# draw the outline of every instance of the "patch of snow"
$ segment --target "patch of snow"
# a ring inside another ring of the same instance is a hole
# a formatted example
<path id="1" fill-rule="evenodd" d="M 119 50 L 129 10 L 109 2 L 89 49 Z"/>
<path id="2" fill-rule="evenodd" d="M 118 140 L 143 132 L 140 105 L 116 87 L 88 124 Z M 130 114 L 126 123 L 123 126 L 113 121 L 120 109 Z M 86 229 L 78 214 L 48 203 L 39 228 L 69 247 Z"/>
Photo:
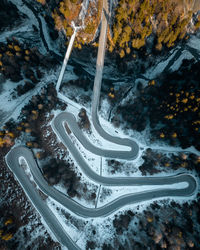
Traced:
<path id="1" fill-rule="evenodd" d="M 21 112 L 21 109 L 29 102 L 33 95 L 39 94 L 40 91 L 42 87 L 46 86 L 49 82 L 54 82 L 56 78 L 55 73 L 55 72 L 51 70 L 47 73 L 49 74 L 45 74 L 44 78 L 40 80 L 40 81 L 35 88 L 29 91 L 23 95 L 14 99 L 12 97 L 13 87 L 17 87 L 17 85 L 22 84 L 23 80 L 21 81 L 17 84 L 7 79 L 3 85 L 3 89 L 0 94 L 0 107 L 3 107 L 3 111 L 0 110 L 0 116 L 2 125 L 3 124 L 7 121 L 12 118 L 16 121 Z"/>
<path id="2" fill-rule="evenodd" d="M 138 193 L 152 190 L 152 191 L 160 188 L 163 189 L 182 189 L 187 187 L 189 185 L 185 182 L 182 182 L 174 184 L 157 186 L 155 185 L 151 185 L 145 186 L 147 185 L 141 186 L 132 186 L 114 187 L 110 187 L 109 185 L 109 190 L 111 190 L 111 194 L 108 196 L 105 195 L 105 198 L 103 194 L 103 189 L 101 189 L 100 196 L 98 204 L 98 208 L 103 206 L 116 199 L 128 194 L 132 194 L 132 193 L 136 194 Z M 145 201 L 141 204 L 146 203 L 146 201 Z M 135 206 L 135 204 L 134 204 L 131 206 Z M 101 198 L 102 196 L 103 198 L 103 199 Z"/>
<path id="3" fill-rule="evenodd" d="M 78 241 L 79 237 L 80 237 L 81 233 L 77 228 L 67 221 L 67 220 L 63 214 L 62 215 L 61 208 L 62 208 L 68 212 L 68 213 L 70 212 L 65 209 L 67 208 L 63 208 L 63 206 L 59 203 L 54 200 L 50 197 L 47 198 L 46 202 L 48 206 L 52 211 L 56 217 L 59 222 L 67 233 L 75 242 Z M 60 209 L 57 209 L 58 208 Z"/>
<path id="4" fill-rule="evenodd" d="M 178 70 L 181 65 L 183 60 L 186 59 L 190 60 L 190 59 L 194 58 L 192 54 L 186 50 L 183 50 L 181 56 L 177 59 L 179 60 L 176 60 L 170 68 L 171 71 L 175 71 Z"/>
<path id="5" fill-rule="evenodd" d="M 200 38 L 196 36 L 192 36 L 187 43 L 188 46 L 195 49 L 200 52 Z"/>
<path id="6" fill-rule="evenodd" d="M 0 34 L 0 42 L 4 42 L 8 41 L 5 39 L 11 37 L 16 36 L 16 34 L 23 33 L 32 32 L 33 29 L 32 28 L 30 25 L 29 21 L 26 21 L 24 22 L 19 26 L 16 28 L 11 29 L 13 30 L 8 30 L 1 33 Z"/>
<path id="7" fill-rule="evenodd" d="M 178 47 L 177 49 L 173 49 L 170 53 L 170 57 L 169 55 L 167 59 L 166 58 L 157 64 L 157 65 L 152 68 L 148 69 L 146 73 L 144 75 L 146 78 L 151 79 L 155 79 L 157 75 L 158 75 L 164 71 L 164 70 L 170 62 L 172 60 L 173 60 L 176 55 L 177 52 L 178 54 Z"/>

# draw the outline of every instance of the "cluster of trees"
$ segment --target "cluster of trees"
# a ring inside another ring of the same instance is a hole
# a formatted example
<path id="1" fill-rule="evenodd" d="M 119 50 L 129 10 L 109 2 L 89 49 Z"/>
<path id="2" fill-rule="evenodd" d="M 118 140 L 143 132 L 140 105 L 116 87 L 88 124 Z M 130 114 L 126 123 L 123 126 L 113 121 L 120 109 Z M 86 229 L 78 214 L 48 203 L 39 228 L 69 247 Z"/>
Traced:
<path id="1" fill-rule="evenodd" d="M 45 119 L 44 114 L 51 111 L 54 108 L 58 107 L 65 110 L 66 105 L 58 100 L 54 86 L 54 84 L 50 84 L 45 88 L 41 89 L 40 95 L 33 96 L 30 102 L 22 108 L 20 122 L 16 124 L 16 123 L 11 120 L 5 124 L 0 132 L 0 147 L 9 147 L 14 145 L 15 140 L 21 133 L 25 133 L 36 138 L 32 141 L 27 141 L 27 146 L 31 148 L 39 148 L 39 143 L 37 142 L 38 132 L 38 127 L 40 127 L 40 123 Z"/>
<path id="2" fill-rule="evenodd" d="M 176 41 L 185 37 L 188 28 L 192 17 L 193 13 L 192 9 L 188 8 L 184 5 L 184 1 L 178 1 L 168 0 L 170 1 L 155 0 L 151 1 L 147 0 L 139 1 L 141 0 L 120 0 L 115 10 L 115 16 L 114 23 L 112 29 L 113 33 L 113 37 L 109 44 L 109 50 L 112 52 L 115 47 L 119 53 L 120 57 L 124 57 L 126 54 L 130 54 L 132 49 L 139 49 L 146 44 L 146 40 L 152 33 L 157 41 L 155 46 L 157 50 L 161 50 L 163 45 L 169 47 L 173 46 Z M 196 28 L 200 25 L 198 21 L 196 24 Z"/>
<path id="3" fill-rule="evenodd" d="M 52 16 L 54 20 L 56 30 L 60 30 L 64 29 L 67 37 L 71 36 L 73 32 L 73 30 L 71 26 L 71 22 L 73 21 L 77 24 L 75 25 L 81 25 L 83 21 L 79 19 L 79 14 L 81 10 L 81 5 L 82 1 L 80 0 L 65 0 L 59 2 L 59 6 L 53 9 Z M 100 22 L 101 16 L 102 6 L 102 2 L 103 1 L 100 0 L 96 1 L 89 1 L 89 4 L 86 16 L 85 17 L 84 22 L 85 28 L 79 31 L 75 41 L 74 46 L 79 48 L 79 50 L 82 46 L 82 45 L 90 43 L 93 39 L 96 31 Z"/>
<path id="4" fill-rule="evenodd" d="M 200 127 L 200 119 L 199 115 L 200 97 L 199 93 L 193 89 L 186 91 L 183 89 L 178 90 L 180 91 L 176 91 L 176 87 L 170 86 L 170 88 L 171 92 L 167 95 L 166 99 L 161 102 L 160 107 L 163 110 L 165 110 L 164 119 L 173 121 L 173 119 L 180 119 L 180 117 L 183 117 L 182 113 L 184 113 L 184 116 L 190 116 L 189 121 L 187 121 L 191 124 L 188 124 L 192 130 L 198 134 Z M 171 137 L 175 138 L 180 135 L 181 131 L 177 130 L 178 131 L 173 132 L 172 130 Z M 165 134 L 165 133 L 166 132 L 161 130 L 160 134 L 160 138 L 165 138 L 165 136 L 169 137 L 169 134 Z"/>
<path id="5" fill-rule="evenodd" d="M 161 205 L 156 202 L 153 203 L 140 213 L 136 209 L 133 211 L 129 210 L 122 214 L 115 215 L 113 222 L 114 234 L 112 237 L 107 238 L 105 242 L 99 246 L 98 241 L 94 239 L 102 236 L 98 234 L 97 235 L 95 229 L 93 234 L 86 244 L 86 249 L 93 249 L 100 248 L 103 250 L 111 250 L 118 249 L 123 250 L 131 248 L 135 250 L 156 249 L 167 249 L 171 250 L 188 249 L 199 249 L 199 228 L 200 220 L 198 215 L 200 211 L 199 200 L 199 195 L 198 197 L 198 201 L 195 201 L 190 204 L 186 203 L 180 205 L 172 201 L 171 203 L 164 201 Z"/>
<path id="6" fill-rule="evenodd" d="M 196 31 L 200 26 L 200 21 L 198 18 L 194 18 L 194 26 L 191 22 L 193 14 L 197 12 L 199 6 L 192 8 L 192 2 L 180 0 L 178 1 L 171 0 L 167 1 L 159 0 L 120 0 L 115 10 L 115 15 L 113 24 L 111 28 L 113 36 L 112 37 L 108 31 L 109 49 L 112 52 L 114 48 L 119 53 L 120 57 L 130 54 L 135 49 L 139 49 L 145 46 L 147 38 L 151 35 L 153 35 L 155 39 L 155 47 L 158 51 L 162 49 L 163 45 L 169 47 L 173 46 L 177 40 L 182 39 L 187 36 L 186 35 L 188 27 L 189 27 Z M 71 25 L 72 20 L 78 25 L 83 21 L 79 19 L 79 15 L 81 8 L 81 0 L 60 0 L 58 6 L 52 9 L 52 16 L 57 30 L 61 30 L 64 29 L 67 37 L 71 36 L 73 32 Z M 81 49 L 82 45 L 93 42 L 94 36 L 100 22 L 102 10 L 102 0 L 90 1 L 84 22 L 85 28 L 79 31 L 75 41 L 74 46 Z M 37 0 L 44 5 L 45 5 L 45 0 Z M 97 43 L 93 43 L 94 47 L 98 45 Z"/>
<path id="7" fill-rule="evenodd" d="M 195 138 L 199 138 L 200 128 L 200 115 L 199 111 L 200 101 L 199 82 L 198 69 L 200 64 L 199 62 L 195 63 L 192 61 L 184 60 L 182 65 L 179 70 L 179 71 L 171 73 L 163 73 L 153 86 L 151 82 L 148 86 L 143 87 L 142 84 L 138 84 L 137 97 L 132 102 L 130 101 L 127 105 L 119 106 L 117 112 L 117 113 L 122 115 L 122 119 L 130 124 L 132 128 L 138 131 L 143 131 L 146 127 L 146 126 L 149 121 L 152 141 L 159 139 L 161 140 L 165 140 L 172 145 L 178 145 L 184 148 L 195 146 L 199 151 L 200 147 L 199 141 Z"/>
<path id="8" fill-rule="evenodd" d="M 80 177 L 78 177 L 71 167 L 70 163 L 66 163 L 65 161 L 61 160 L 51 159 L 43 168 L 44 176 L 50 185 L 54 185 L 60 183 L 61 183 L 65 186 L 67 190 L 67 194 L 71 197 L 73 197 L 77 195 L 77 189 L 79 185 Z"/>
<path id="9" fill-rule="evenodd" d="M 26 105 L 24 107 L 21 112 L 21 121 L 18 125 L 16 129 L 27 134 L 29 134 L 35 139 L 31 141 L 27 141 L 27 146 L 31 148 L 38 148 L 41 140 L 40 139 L 40 134 L 38 134 L 38 130 L 39 130 L 41 125 L 44 121 L 46 118 L 45 119 L 45 114 L 52 111 L 52 109 L 57 108 L 64 109 L 66 108 L 66 104 L 62 103 L 57 97 L 57 93 L 55 90 L 54 84 L 52 83 L 48 85 L 40 90 L 40 94 L 33 96 L 30 102 Z"/>
<path id="10" fill-rule="evenodd" d="M 0 24 L 1 22 L 0 31 L 1 31 L 5 29 L 11 28 L 19 24 L 24 16 L 20 13 L 18 9 L 14 4 L 7 0 L 2 0 L 0 3 Z"/>
<path id="11" fill-rule="evenodd" d="M 42 166 L 42 170 L 47 181 L 50 185 L 61 184 L 66 187 L 67 193 L 70 197 L 76 196 L 79 198 L 83 197 L 89 201 L 95 201 L 96 196 L 94 188 L 89 191 L 87 185 L 80 184 L 80 178 L 74 170 L 73 164 L 69 161 L 67 162 L 58 158 L 58 148 L 63 147 L 54 140 L 53 147 L 51 141 L 54 134 L 47 138 L 45 136 L 46 130 L 46 126 L 43 125 L 46 123 L 46 114 L 50 113 L 54 108 L 64 110 L 66 109 L 66 104 L 61 102 L 57 97 L 55 89 L 54 84 L 50 84 L 46 87 L 41 89 L 40 94 L 33 96 L 30 102 L 22 109 L 21 116 L 21 122 L 17 125 L 16 130 L 26 135 L 25 137 L 26 141 L 26 146 L 32 149 L 37 149 L 36 157 L 40 162 Z M 81 109 L 79 115 L 83 122 L 83 126 L 88 129 L 87 118 L 85 111 Z M 45 166 L 43 161 L 45 158 Z M 64 149 L 67 154 L 66 148 Z"/>
<path id="12" fill-rule="evenodd" d="M 15 133 L 11 132 L 13 131 L 8 130 L 7 131 L 5 126 L 4 128 L 6 129 L 1 130 L 0 133 L 0 148 L 5 147 L 10 147 L 14 145 L 14 140 L 16 136 Z"/>
<path id="13" fill-rule="evenodd" d="M 0 244 L 1 246 L 6 244 L 6 241 L 8 241 L 12 239 L 15 234 L 17 230 L 18 225 L 17 224 L 18 222 L 14 215 L 10 213 L 10 210 L 5 203 L 2 203 L 0 209 Z"/>
<path id="14" fill-rule="evenodd" d="M 13 236 L 16 230 L 14 221 L 14 217 L 12 216 L 5 218 L 1 221 L 0 234 L 0 238 L 5 241 L 7 241 L 13 238 Z"/>
<path id="15" fill-rule="evenodd" d="M 139 168 L 140 172 L 141 170 L 142 175 L 146 175 L 148 174 L 152 175 L 158 173 L 162 171 L 175 170 L 177 170 L 181 168 L 184 168 L 188 170 L 195 170 L 200 173 L 200 168 L 199 170 L 200 162 L 200 157 L 197 155 L 193 154 L 179 153 L 178 154 L 172 153 L 167 155 L 157 151 L 154 151 L 149 148 L 145 152 L 142 157 L 144 161 L 142 165 Z"/>
<path id="16" fill-rule="evenodd" d="M 39 66 L 46 67 L 48 66 L 50 61 L 46 60 L 39 52 L 36 48 L 28 48 L 20 43 L 15 38 L 7 39 L 7 43 L 0 43 L 0 71 L 4 76 L 6 78 L 10 79 L 16 83 L 24 78 L 26 79 L 23 86 L 18 87 L 17 90 L 19 95 L 23 94 L 34 87 L 39 81 L 42 76 L 42 72 L 40 71 Z M 36 65 L 38 67 L 35 69 Z"/>
<path id="17" fill-rule="evenodd" d="M 198 233 L 197 229 L 200 221 L 196 220 L 198 216 L 199 206 L 197 202 L 193 202 L 193 204 L 189 206 L 186 202 L 182 207 L 174 202 L 169 205 L 163 205 L 161 206 L 155 203 L 149 207 L 141 214 L 135 213 L 131 211 L 127 212 L 123 215 L 118 216 L 113 222 L 113 224 L 116 230 L 116 234 L 114 242 L 110 249 L 125 249 L 130 245 L 136 249 L 145 249 L 149 248 L 154 249 L 199 249 Z M 123 247 L 121 248 L 117 248 L 116 244 Z M 135 223 L 136 228 L 132 227 Z M 124 238 L 126 239 L 124 242 Z"/>
<path id="18" fill-rule="evenodd" d="M 66 31 L 67 36 L 70 36 L 72 33 L 71 22 L 74 21 L 78 20 L 78 16 L 81 9 L 81 0 L 65 0 L 59 2 L 59 6 L 54 9 L 52 15 L 53 18 L 55 23 L 55 27 L 57 30 L 61 30 L 63 27 Z"/>

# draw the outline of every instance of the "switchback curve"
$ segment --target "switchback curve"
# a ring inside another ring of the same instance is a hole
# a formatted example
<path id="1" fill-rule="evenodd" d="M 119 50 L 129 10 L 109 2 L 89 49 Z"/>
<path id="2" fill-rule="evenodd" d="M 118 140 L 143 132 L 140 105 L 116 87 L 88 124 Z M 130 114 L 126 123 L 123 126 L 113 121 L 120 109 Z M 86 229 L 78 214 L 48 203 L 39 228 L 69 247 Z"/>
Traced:
<path id="1" fill-rule="evenodd" d="M 99 120 L 98 114 L 100 95 L 102 79 L 104 62 L 106 45 L 107 35 L 108 17 L 109 19 L 110 14 L 108 8 L 108 0 L 103 0 L 103 8 L 101 28 L 100 36 L 99 41 L 98 55 L 97 56 L 96 71 L 93 90 L 92 105 L 92 120 L 94 127 L 101 137 L 111 142 L 119 145 L 120 146 L 127 146 L 131 148 L 131 150 L 129 151 L 125 151 L 121 152 L 119 157 L 116 158 L 125 159 L 136 159 L 139 153 L 139 148 L 138 144 L 134 141 L 130 139 L 126 138 L 121 138 L 113 136 L 112 136 L 105 131 L 101 126 Z"/>
<path id="2" fill-rule="evenodd" d="M 131 177 L 113 178 L 103 177 L 96 174 L 94 175 L 97 183 L 99 182 L 107 186 L 116 186 L 125 185 L 123 186 L 132 185 L 159 185 L 179 183 L 183 182 L 187 182 L 188 186 L 184 188 L 179 189 L 165 188 L 159 188 L 155 190 L 146 191 L 134 194 L 124 195 L 103 206 L 99 208 L 88 208 L 81 205 L 53 187 L 48 185 L 36 163 L 33 156 L 32 152 L 27 148 L 23 146 L 19 146 L 12 149 L 6 156 L 6 162 L 9 167 L 20 181 L 20 182 L 23 187 L 28 193 L 29 197 L 34 197 L 33 192 L 36 191 L 30 189 L 30 185 L 27 184 L 27 179 L 25 182 L 23 179 L 24 174 L 22 174 L 23 170 L 21 168 L 19 164 L 19 158 L 22 157 L 26 160 L 27 163 L 30 168 L 31 172 L 36 183 L 43 193 L 51 197 L 59 203 L 63 205 L 65 208 L 82 217 L 98 217 L 107 216 L 123 206 L 130 204 L 133 204 L 148 200 L 164 197 L 174 197 L 189 196 L 193 195 L 196 190 L 197 186 L 195 178 L 189 174 L 184 173 L 182 174 L 165 177 Z M 40 200 L 34 199 L 33 203 L 34 203 L 36 207 Z M 50 215 L 47 214 L 45 215 L 43 209 L 41 214 L 46 218 Z M 89 171 L 93 172 L 91 169 Z"/>

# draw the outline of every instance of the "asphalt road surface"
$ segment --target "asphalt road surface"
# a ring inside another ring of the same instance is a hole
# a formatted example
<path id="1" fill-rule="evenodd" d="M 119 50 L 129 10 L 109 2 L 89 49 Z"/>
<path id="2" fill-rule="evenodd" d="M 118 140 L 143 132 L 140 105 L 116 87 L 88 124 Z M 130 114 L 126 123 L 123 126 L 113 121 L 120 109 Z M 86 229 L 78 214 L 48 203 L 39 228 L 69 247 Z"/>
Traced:
<path id="1" fill-rule="evenodd" d="M 29 165 L 31 161 L 32 162 L 33 162 L 35 168 L 36 164 L 31 151 L 24 147 L 16 147 L 9 152 L 6 157 L 6 162 L 11 171 L 12 171 L 19 182 L 23 188 L 23 189 L 36 209 L 44 220 L 58 241 L 65 246 L 70 250 L 75 250 L 79 249 L 80 250 L 79 248 L 69 236 L 66 232 L 53 213 L 48 207 L 45 202 L 40 196 L 36 189 L 32 184 L 30 181 L 30 178 L 26 175 L 24 170 L 19 164 L 19 157 L 22 156 L 26 156 L 24 157 Z M 30 162 L 27 160 L 29 158 Z"/>
<path id="2" fill-rule="evenodd" d="M 106 186 L 133 186 L 133 192 L 134 190 L 134 186 L 139 185 L 158 185 L 160 186 L 180 183 L 185 182 L 189 185 L 186 187 L 178 189 L 170 188 L 165 188 L 159 187 L 155 190 L 146 191 L 134 194 L 134 193 L 122 196 L 107 204 L 99 208 L 87 208 L 74 201 L 69 197 L 48 184 L 44 178 L 40 170 L 37 165 L 32 153 L 29 149 L 23 146 L 19 146 L 14 148 L 7 154 L 6 159 L 7 164 L 17 177 L 24 189 L 28 194 L 31 200 L 34 198 L 34 204 L 40 212 L 41 206 L 40 208 L 41 199 L 35 199 L 35 188 L 31 189 L 29 184 L 26 183 L 29 181 L 23 179 L 24 175 L 19 164 L 19 158 L 23 157 L 29 166 L 34 179 L 36 183 L 43 192 L 64 206 L 65 208 L 82 217 L 100 217 L 109 215 L 123 206 L 162 197 L 183 196 L 189 196 L 193 195 L 197 187 L 197 184 L 195 178 L 189 174 L 185 173 L 177 175 L 161 177 L 123 177 L 119 178 L 105 177 L 98 175 L 87 165 L 83 167 L 84 163 L 79 165 L 88 177 L 96 182 Z M 71 141 L 67 145 L 71 153 L 76 148 Z M 41 215 L 45 214 L 44 218 L 49 217 L 49 215 L 42 211 Z M 80 160 L 84 160 L 82 157 Z"/>
<path id="3" fill-rule="evenodd" d="M 130 147 L 130 151 L 122 151 L 118 153 L 118 157 L 117 158 L 129 160 L 137 158 L 139 152 L 139 148 L 138 144 L 134 141 L 127 138 L 121 138 L 109 135 L 101 126 L 99 120 L 98 113 L 100 96 L 102 79 L 103 70 L 105 54 L 107 35 L 108 18 L 110 16 L 108 8 L 108 1 L 104 0 L 103 3 L 104 4 L 103 8 L 103 14 L 101 26 L 101 31 L 99 41 L 98 55 L 97 56 L 96 71 L 93 90 L 92 107 L 92 121 L 94 126 L 96 130 L 103 138 L 120 146 L 126 146 Z"/>
<path id="4" fill-rule="evenodd" d="M 28 178 L 19 163 L 19 158 L 23 157 L 29 166 L 36 183 L 43 193 L 52 198 L 74 213 L 82 217 L 99 217 L 106 216 L 126 205 L 164 197 L 188 197 L 194 194 L 197 188 L 197 183 L 195 179 L 192 175 L 185 173 L 177 175 L 161 177 L 128 177 L 116 178 L 104 177 L 97 174 L 91 169 L 71 140 L 64 127 L 65 122 L 76 137 L 87 150 L 93 153 L 104 157 L 125 159 L 127 160 L 134 159 L 138 156 L 139 148 L 137 143 L 127 138 L 121 138 L 112 136 L 104 131 L 99 122 L 98 115 L 98 111 L 102 77 L 104 61 L 107 29 L 108 7 L 107 0 L 103 0 L 104 7 L 99 45 L 93 94 L 92 109 L 92 120 L 95 128 L 100 135 L 105 139 L 117 144 L 130 147 L 130 151 L 122 151 L 106 150 L 96 147 L 87 140 L 78 126 L 75 118 L 73 114 L 65 112 L 60 113 L 53 121 L 52 128 L 56 134 L 71 153 L 74 159 L 86 175 L 95 182 L 105 186 L 133 186 L 133 193 L 122 196 L 103 206 L 98 208 L 87 208 L 74 201 L 69 197 L 51 186 L 48 185 L 36 163 L 32 153 L 28 148 L 21 146 L 13 148 L 6 156 L 6 162 L 8 166 L 15 175 L 26 193 L 59 242 L 71 250 L 80 249 L 65 231 L 52 212 L 41 198 L 37 191 Z M 139 185 L 158 185 L 157 189 L 142 192 L 138 193 L 134 193 L 134 186 Z M 179 184 L 178 183 L 186 182 L 188 187 L 180 188 L 164 187 L 163 185 Z"/>
<path id="5" fill-rule="evenodd" d="M 130 160 L 133 156 L 133 151 L 120 151 L 120 147 L 119 145 L 119 150 L 114 150 L 110 149 L 108 150 L 94 146 L 84 135 L 77 124 L 75 116 L 71 113 L 67 112 L 62 112 L 56 116 L 53 122 L 52 126 L 55 131 L 61 140 L 63 141 L 64 140 L 62 139 L 67 137 L 63 124 L 66 123 L 70 129 L 76 136 L 76 137 L 80 142 L 86 149 L 94 154 L 105 157 L 109 158 Z"/>

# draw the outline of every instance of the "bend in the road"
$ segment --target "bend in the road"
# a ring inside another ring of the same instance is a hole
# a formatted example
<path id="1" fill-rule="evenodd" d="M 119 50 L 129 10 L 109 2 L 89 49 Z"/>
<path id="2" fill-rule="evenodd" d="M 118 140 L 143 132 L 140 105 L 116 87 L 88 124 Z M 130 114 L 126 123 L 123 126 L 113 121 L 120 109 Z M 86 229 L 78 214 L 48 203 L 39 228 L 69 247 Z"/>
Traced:
<path id="1" fill-rule="evenodd" d="M 33 205 L 45 221 L 48 226 L 58 241 L 69 249 L 72 250 L 76 250 L 80 249 L 72 240 L 63 228 L 53 213 L 39 195 L 35 188 L 31 183 L 29 178 L 25 173 L 22 167 L 20 167 L 19 162 L 19 157 L 24 155 L 19 152 L 22 150 L 17 150 L 22 147 L 18 147 L 20 148 L 15 148 L 10 151 L 6 156 L 6 161 L 7 165 L 14 174 L 23 188 L 26 194 L 29 198 Z M 33 157 L 31 154 L 31 159 L 28 159 L 34 161 Z M 16 155 L 16 150 L 19 154 Z M 24 154 L 25 154 L 26 150 L 25 149 Z M 26 156 L 25 159 L 27 160 Z"/>
<path id="2" fill-rule="evenodd" d="M 130 151 L 113 150 L 108 150 L 101 148 L 97 147 L 94 145 L 86 138 L 81 130 L 78 125 L 75 117 L 72 113 L 66 112 L 62 112 L 57 115 L 53 121 L 52 125 L 56 133 L 63 142 L 63 139 L 66 135 L 65 124 L 66 122 L 70 129 L 74 134 L 79 141 L 83 146 L 86 149 L 93 154 L 109 158 L 119 159 L 123 159 L 127 160 L 128 159 L 132 159 L 132 152 Z"/>
<path id="3" fill-rule="evenodd" d="M 96 71 L 93 90 L 92 105 L 92 119 L 94 127 L 96 130 L 100 135 L 100 136 L 109 141 L 116 144 L 130 147 L 130 151 L 122 151 L 119 158 L 126 159 L 133 159 L 137 158 L 139 152 L 139 148 L 138 144 L 134 141 L 127 138 L 121 138 L 113 136 L 112 136 L 105 131 L 101 126 L 99 121 L 98 112 L 100 96 L 101 87 L 103 71 L 104 62 L 106 45 L 107 35 L 107 30 L 109 14 L 108 7 L 108 2 L 107 0 L 103 0 L 103 13 L 100 36 L 99 41 L 98 55 L 97 56 Z"/>
<path id="4" fill-rule="evenodd" d="M 160 198 L 165 197 L 175 197 L 190 196 L 194 194 L 197 188 L 197 184 L 195 178 L 188 174 L 182 174 L 173 176 L 163 177 L 157 177 L 113 178 L 108 178 L 100 176 L 96 174 L 95 177 L 95 181 L 101 183 L 105 185 L 139 185 L 154 185 L 172 184 L 182 182 L 187 182 L 188 184 L 187 188 L 178 189 L 164 188 L 160 188 L 153 190 L 132 194 L 122 196 L 107 204 L 97 209 L 84 207 L 53 187 L 49 186 L 45 180 L 34 159 L 31 151 L 25 147 L 19 146 L 14 148 L 8 153 L 6 157 L 6 161 L 8 165 L 15 174 L 19 180 L 25 191 L 27 191 L 29 197 L 35 197 L 33 202 L 37 204 L 39 203 L 36 198 L 31 189 L 29 184 L 27 184 L 27 180 L 24 181 L 24 173 L 19 164 L 18 158 L 23 157 L 27 163 L 30 168 L 31 172 L 36 183 L 43 193 L 51 197 L 66 208 L 70 210 L 74 213 L 80 216 L 85 217 L 95 217 L 106 216 L 112 213 L 123 206 L 130 204 L 133 204 L 148 200 Z M 41 214 L 46 219 L 48 216 L 44 214 L 43 210 Z M 88 172 L 92 172 L 92 170 L 88 168 Z"/>

